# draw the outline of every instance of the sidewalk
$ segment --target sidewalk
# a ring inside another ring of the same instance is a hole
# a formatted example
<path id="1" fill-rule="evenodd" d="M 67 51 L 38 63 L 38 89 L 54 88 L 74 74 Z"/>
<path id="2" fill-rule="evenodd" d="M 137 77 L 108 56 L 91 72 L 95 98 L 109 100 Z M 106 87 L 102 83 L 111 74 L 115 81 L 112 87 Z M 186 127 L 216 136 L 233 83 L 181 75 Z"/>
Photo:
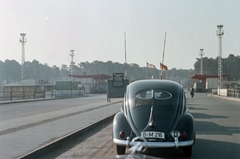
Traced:
<path id="1" fill-rule="evenodd" d="M 19 100 L 14 100 L 10 101 L 12 100 L 6 101 L 0 101 L 0 105 L 3 104 L 19 103 L 28 102 L 42 101 L 45 100 L 57 100 L 57 98 L 36 98 L 38 99 L 33 99 Z"/>
<path id="2" fill-rule="evenodd" d="M 40 101 L 47 100 L 57 100 L 62 99 L 75 98 L 88 97 L 92 95 L 90 94 L 86 94 L 83 96 L 79 96 L 64 98 L 58 98 L 54 97 L 50 98 L 42 98 L 30 99 L 22 100 L 24 99 L 20 100 L 13 100 L 11 101 L 12 100 L 6 101 L 0 101 L 0 105 L 3 104 L 17 103 L 30 102 Z"/>
<path id="3" fill-rule="evenodd" d="M 39 114 L 29 116 L 20 118 L 7 120 L 0 122 L 0 158 L 9 159 L 16 158 L 33 150 L 38 148 L 63 136 L 79 129 L 86 127 L 91 124 L 116 113 L 120 110 L 122 99 L 114 99 L 111 103 L 107 103 L 106 101 L 93 104 L 90 103 L 83 106 L 79 106 L 71 108 Z"/>
<path id="4" fill-rule="evenodd" d="M 235 101 L 240 102 L 240 98 L 231 97 L 221 96 L 210 94 L 207 95 L 210 96 L 224 99 L 228 100 L 232 100 Z"/>

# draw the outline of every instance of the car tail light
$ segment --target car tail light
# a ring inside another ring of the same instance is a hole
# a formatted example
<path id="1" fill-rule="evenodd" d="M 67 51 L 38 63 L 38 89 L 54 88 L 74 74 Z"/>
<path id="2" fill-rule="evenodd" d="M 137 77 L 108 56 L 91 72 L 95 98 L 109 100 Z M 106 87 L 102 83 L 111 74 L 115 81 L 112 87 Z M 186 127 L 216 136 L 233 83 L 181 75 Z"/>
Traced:
<path id="1" fill-rule="evenodd" d="M 182 135 L 183 139 L 186 139 L 187 137 L 187 133 L 185 131 Z"/>
<path id="2" fill-rule="evenodd" d="M 125 134 L 124 131 L 121 131 L 119 134 L 119 136 L 120 138 L 124 138 Z"/>

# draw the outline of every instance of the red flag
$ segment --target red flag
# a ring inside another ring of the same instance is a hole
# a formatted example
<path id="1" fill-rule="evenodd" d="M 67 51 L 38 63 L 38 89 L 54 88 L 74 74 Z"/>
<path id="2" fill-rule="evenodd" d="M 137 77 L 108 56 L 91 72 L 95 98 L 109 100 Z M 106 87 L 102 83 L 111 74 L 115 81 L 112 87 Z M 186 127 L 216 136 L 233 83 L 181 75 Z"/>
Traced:
<path id="1" fill-rule="evenodd" d="M 156 66 L 147 62 L 147 68 L 152 69 L 156 68 L 154 67 Z"/>
<path id="2" fill-rule="evenodd" d="M 160 69 L 163 70 L 168 70 L 168 67 L 165 65 L 161 63 L 160 64 Z"/>

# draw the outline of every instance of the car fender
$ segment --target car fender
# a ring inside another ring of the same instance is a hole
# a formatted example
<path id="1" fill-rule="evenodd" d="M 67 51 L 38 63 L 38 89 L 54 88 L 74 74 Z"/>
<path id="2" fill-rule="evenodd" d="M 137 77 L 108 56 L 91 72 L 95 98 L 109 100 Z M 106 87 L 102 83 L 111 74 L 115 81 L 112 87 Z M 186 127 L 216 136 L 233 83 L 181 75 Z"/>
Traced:
<path id="1" fill-rule="evenodd" d="M 187 140 L 194 140 L 195 142 L 195 126 L 194 117 L 189 113 L 185 113 L 181 118 L 178 123 L 176 127 L 176 130 L 178 130 L 183 133 L 183 132 L 187 133 Z M 180 141 L 182 140 L 184 139 L 180 139 Z"/>
<path id="2" fill-rule="evenodd" d="M 134 136 L 135 138 L 135 133 L 134 135 L 129 125 L 123 112 L 119 112 L 114 116 L 113 123 L 113 139 L 127 140 L 125 139 L 128 137 L 130 137 L 131 140 Z M 121 139 L 119 135 L 121 131 L 125 132 L 124 133 L 124 137 L 122 138 Z"/>

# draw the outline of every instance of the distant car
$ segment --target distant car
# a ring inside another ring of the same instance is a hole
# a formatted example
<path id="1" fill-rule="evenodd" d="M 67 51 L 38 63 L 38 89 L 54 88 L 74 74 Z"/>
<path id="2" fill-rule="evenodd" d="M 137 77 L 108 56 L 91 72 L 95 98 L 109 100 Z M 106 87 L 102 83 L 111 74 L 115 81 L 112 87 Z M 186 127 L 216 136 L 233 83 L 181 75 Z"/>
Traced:
<path id="1" fill-rule="evenodd" d="M 184 156 L 190 157 L 192 153 L 192 147 L 195 142 L 195 124 L 193 116 L 188 111 L 186 104 L 186 99 L 184 91 L 181 85 L 175 82 L 167 80 L 160 80 L 153 79 L 149 80 L 141 80 L 133 82 L 127 86 L 121 111 L 116 114 L 113 120 L 113 140 L 116 145 L 117 153 L 119 154 L 125 154 L 126 147 L 131 147 L 135 145 L 140 141 L 144 149 L 145 148 L 182 148 Z"/>

